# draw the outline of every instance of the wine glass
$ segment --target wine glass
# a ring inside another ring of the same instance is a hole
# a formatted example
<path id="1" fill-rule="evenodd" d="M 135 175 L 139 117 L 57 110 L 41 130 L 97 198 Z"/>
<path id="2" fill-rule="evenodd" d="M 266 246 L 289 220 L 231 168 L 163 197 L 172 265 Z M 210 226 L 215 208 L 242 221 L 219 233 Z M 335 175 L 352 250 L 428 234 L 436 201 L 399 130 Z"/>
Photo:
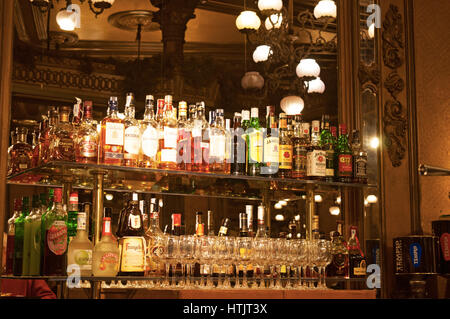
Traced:
<path id="1" fill-rule="evenodd" d="M 217 258 L 217 262 L 219 269 L 218 284 L 218 288 L 223 288 L 223 286 L 226 280 L 227 270 L 227 261 L 226 263 L 228 251 L 227 246 L 227 237 L 216 237 L 217 252 L 216 256 Z M 222 273 L 224 274 L 223 279 L 222 277 Z"/>
<path id="2" fill-rule="evenodd" d="M 330 263 L 332 259 L 331 248 L 331 242 L 327 240 L 323 239 L 320 239 L 317 244 L 318 248 L 317 253 L 318 253 L 317 260 L 317 267 L 319 267 L 319 281 L 318 288 L 326 289 L 325 278 L 325 272 L 326 266 Z"/>
<path id="3" fill-rule="evenodd" d="M 231 278 L 233 274 L 234 270 L 233 266 L 235 261 L 236 253 L 235 255 L 236 247 L 235 237 L 220 237 L 224 242 L 226 249 L 226 254 L 224 258 L 225 267 L 226 267 L 225 273 L 224 288 L 231 288 Z"/>
<path id="4" fill-rule="evenodd" d="M 191 267 L 193 258 L 194 244 L 194 237 L 190 235 L 181 235 L 180 238 L 180 260 L 182 267 L 182 286 L 186 286 L 190 283 L 191 277 Z"/>
<path id="5" fill-rule="evenodd" d="M 242 271 L 242 275 L 243 281 L 239 280 L 239 286 L 242 288 L 246 288 L 248 283 L 247 282 L 247 269 L 249 262 L 251 258 L 252 248 L 252 238 L 246 237 L 237 237 L 237 257 L 239 268 L 238 274 Z M 240 273 L 239 276 L 240 278 Z"/>
<path id="6" fill-rule="evenodd" d="M 305 280 L 307 279 L 306 266 L 308 262 L 308 241 L 305 239 L 300 239 L 298 243 L 297 257 L 297 261 L 299 266 L 300 280 L 300 284 L 301 288 L 305 288 Z"/>
<path id="7" fill-rule="evenodd" d="M 179 242 L 179 238 L 176 236 L 167 235 L 164 241 L 164 247 L 163 258 L 165 262 L 165 283 L 162 287 L 167 287 L 171 285 L 173 282 L 173 278 L 175 273 L 174 269 L 173 264 L 176 260 L 177 254 L 178 254 Z M 172 283 L 170 282 L 169 277 L 170 273 L 170 269 L 172 269 Z"/>

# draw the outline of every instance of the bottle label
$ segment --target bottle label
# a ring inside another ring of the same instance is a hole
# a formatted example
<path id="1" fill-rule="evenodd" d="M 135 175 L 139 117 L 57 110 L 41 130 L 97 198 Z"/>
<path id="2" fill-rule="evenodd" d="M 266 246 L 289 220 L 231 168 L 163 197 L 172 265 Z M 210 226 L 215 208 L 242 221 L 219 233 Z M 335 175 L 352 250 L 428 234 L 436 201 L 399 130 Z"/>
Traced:
<path id="1" fill-rule="evenodd" d="M 363 157 L 357 157 L 355 161 L 355 176 L 358 177 L 364 178 L 367 177 L 367 159 Z"/>
<path id="2" fill-rule="evenodd" d="M 360 264 L 355 265 L 355 267 L 353 269 L 353 274 L 356 276 L 365 276 L 366 274 L 366 262 L 363 260 L 358 263 Z"/>
<path id="3" fill-rule="evenodd" d="M 422 248 L 419 243 L 414 243 L 410 245 L 410 255 L 412 263 L 415 268 L 419 267 L 421 264 Z"/>
<path id="4" fill-rule="evenodd" d="M 279 148 L 279 160 L 280 164 L 279 168 L 282 169 L 292 169 L 293 151 L 293 146 L 291 145 L 280 145 Z"/>
<path id="5" fill-rule="evenodd" d="M 94 158 L 97 157 L 98 145 L 95 141 L 88 137 L 84 137 L 80 143 L 79 146 L 79 152 L 82 157 L 90 158 Z"/>
<path id="6" fill-rule="evenodd" d="M 67 246 L 67 227 L 65 221 L 55 221 L 50 227 L 47 231 L 47 244 L 50 251 L 57 255 L 62 255 L 66 252 Z"/>
<path id="7" fill-rule="evenodd" d="M 109 221 L 105 221 L 104 224 L 103 230 L 103 234 L 111 234 L 111 222 Z"/>
<path id="8" fill-rule="evenodd" d="M 117 272 L 118 268 L 119 260 L 119 255 L 111 252 L 107 252 L 101 256 L 100 261 L 99 269 L 102 271 L 113 271 Z"/>
<path id="9" fill-rule="evenodd" d="M 262 161 L 263 147 L 263 137 L 262 132 L 258 130 L 255 130 L 249 134 L 249 138 L 250 154 L 250 159 L 252 163 L 261 163 Z"/>
<path id="10" fill-rule="evenodd" d="M 221 234 L 226 235 L 228 231 L 228 228 L 224 226 L 221 226 L 219 232 Z"/>
<path id="11" fill-rule="evenodd" d="M 116 145 L 123 146 L 124 142 L 124 124 L 122 123 L 106 122 L 105 137 L 105 144 L 110 145 Z"/>
<path id="12" fill-rule="evenodd" d="M 322 176 L 322 177 L 326 175 L 326 152 L 321 150 L 315 150 L 311 152 L 308 152 L 307 157 L 307 175 L 310 176 Z"/>
<path id="13" fill-rule="evenodd" d="M 131 228 L 136 229 L 142 228 L 141 227 L 141 217 L 136 215 L 130 215 L 130 224 Z"/>
<path id="14" fill-rule="evenodd" d="M 226 146 L 225 144 L 226 140 L 225 136 L 219 135 L 211 135 L 210 138 L 210 157 L 218 158 L 223 160 L 225 157 L 225 150 Z"/>
<path id="15" fill-rule="evenodd" d="M 142 148 L 144 155 L 145 155 L 152 158 L 152 157 L 156 156 L 158 147 L 158 134 L 156 129 L 152 127 L 147 127 L 142 136 Z"/>
<path id="16" fill-rule="evenodd" d="M 294 149 L 293 162 L 293 167 L 294 173 L 297 178 L 306 176 L 307 158 L 307 152 L 306 148 L 302 145 L 296 145 Z"/>
<path id="17" fill-rule="evenodd" d="M 164 247 L 162 245 L 158 244 L 154 245 L 151 250 L 151 255 L 155 258 L 161 258 L 163 256 L 164 252 Z"/>
<path id="18" fill-rule="evenodd" d="M 334 177 L 334 150 L 330 150 L 326 151 L 326 176 L 329 177 Z"/>
<path id="19" fill-rule="evenodd" d="M 201 148 L 204 149 L 209 149 L 210 145 L 210 143 L 208 142 L 201 142 Z"/>
<path id="20" fill-rule="evenodd" d="M 194 122 L 194 126 L 192 130 L 192 136 L 195 137 L 201 137 L 202 135 L 202 122 L 198 120 L 195 120 Z"/>
<path id="21" fill-rule="evenodd" d="M 442 255 L 445 261 L 450 261 L 450 234 L 448 233 L 443 233 L 440 238 L 440 246 L 441 244 Z"/>
<path id="22" fill-rule="evenodd" d="M 92 268 L 92 250 L 74 250 L 73 252 L 74 256 L 74 260 L 77 265 L 79 265 L 81 270 L 91 270 Z"/>
<path id="23" fill-rule="evenodd" d="M 79 212 L 77 218 L 77 230 L 86 230 L 86 213 L 82 212 Z"/>
<path id="24" fill-rule="evenodd" d="M 141 272 L 145 271 L 145 241 L 143 237 L 123 237 L 121 240 L 121 265 L 120 270 L 123 272 Z"/>
<path id="25" fill-rule="evenodd" d="M 277 164 L 279 161 L 279 138 L 277 137 L 269 137 L 264 139 L 263 153 L 264 155 L 264 162 L 269 166 L 272 164 Z"/>
<path id="26" fill-rule="evenodd" d="M 138 127 L 136 126 L 130 126 L 132 127 L 128 127 L 125 131 L 124 148 L 124 149 L 127 153 L 135 155 L 139 155 L 140 143 L 140 131 Z"/>
<path id="27" fill-rule="evenodd" d="M 166 126 L 165 128 L 164 126 L 164 133 L 163 131 L 164 137 L 164 147 L 167 148 L 171 148 L 176 149 L 177 145 L 177 142 L 178 132 L 177 128 L 171 128 Z M 176 157 L 175 160 L 176 162 Z"/>
<path id="28" fill-rule="evenodd" d="M 351 177 L 353 172 L 352 165 L 352 155 L 344 154 L 340 154 L 338 157 L 339 172 L 339 176 L 349 176 Z"/>
<path id="29" fill-rule="evenodd" d="M 177 151 L 174 149 L 162 149 L 161 152 L 161 162 L 171 162 L 176 163 L 177 159 Z"/>

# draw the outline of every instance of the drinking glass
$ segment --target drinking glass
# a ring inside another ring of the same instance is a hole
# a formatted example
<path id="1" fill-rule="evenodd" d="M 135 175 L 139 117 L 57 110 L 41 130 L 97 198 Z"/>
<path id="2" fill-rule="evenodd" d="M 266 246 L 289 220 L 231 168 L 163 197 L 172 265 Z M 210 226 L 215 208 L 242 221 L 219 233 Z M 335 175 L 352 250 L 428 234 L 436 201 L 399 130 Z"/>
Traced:
<path id="1" fill-rule="evenodd" d="M 176 236 L 167 235 L 164 241 L 164 247 L 163 258 L 165 262 L 165 283 L 162 287 L 169 287 L 173 282 L 173 278 L 175 277 L 175 273 L 173 265 L 176 264 L 176 258 L 178 257 L 179 243 L 179 238 Z M 172 267 L 172 279 L 170 283 L 169 276 L 170 270 Z"/>
<path id="2" fill-rule="evenodd" d="M 308 241 L 305 239 L 300 239 L 298 243 L 297 252 L 298 256 L 297 257 L 297 261 L 299 268 L 300 284 L 301 288 L 305 289 L 307 285 L 306 284 L 307 275 L 306 270 L 307 272 L 306 266 L 308 262 Z"/>
<path id="3" fill-rule="evenodd" d="M 231 288 L 231 278 L 233 275 L 234 270 L 233 266 L 235 262 L 236 253 L 236 242 L 235 237 L 220 237 L 222 241 L 223 240 L 225 244 L 226 250 L 226 254 L 224 258 L 225 267 L 226 267 L 224 284 L 224 288 Z"/>
<path id="4" fill-rule="evenodd" d="M 240 277 L 239 273 L 242 271 L 242 275 L 243 279 L 241 282 L 239 279 L 239 284 L 240 288 L 248 288 L 247 275 L 247 267 L 248 267 L 252 252 L 252 238 L 246 237 L 237 237 L 237 259 L 239 267 L 238 276 Z"/>
<path id="5" fill-rule="evenodd" d="M 327 240 L 321 239 L 323 240 L 319 240 L 317 245 L 318 247 L 317 253 L 318 252 L 317 264 L 319 268 L 319 281 L 318 288 L 325 289 L 326 289 L 325 279 L 326 281 L 325 272 L 326 266 L 330 263 L 332 259 L 331 248 L 331 242 Z"/>
<path id="6" fill-rule="evenodd" d="M 192 265 L 194 258 L 194 244 L 195 246 L 194 236 L 188 235 L 181 235 L 180 238 L 180 260 L 182 267 L 182 285 L 185 286 L 190 285 L 191 279 L 191 273 Z"/>

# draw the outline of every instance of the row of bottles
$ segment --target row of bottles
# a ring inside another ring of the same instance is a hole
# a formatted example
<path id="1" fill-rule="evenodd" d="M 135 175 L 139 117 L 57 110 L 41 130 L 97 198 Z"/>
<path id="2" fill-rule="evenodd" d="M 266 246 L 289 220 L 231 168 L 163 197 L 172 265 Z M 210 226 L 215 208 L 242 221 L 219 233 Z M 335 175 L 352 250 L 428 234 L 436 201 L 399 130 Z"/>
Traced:
<path id="1" fill-rule="evenodd" d="M 93 110 L 92 101 L 75 104 L 71 123 L 69 106 L 49 110 L 48 120 L 42 121 L 39 135 L 30 146 L 26 141 L 26 129 L 17 127 L 17 139 L 9 149 L 9 175 L 51 161 L 74 161 L 82 163 L 119 165 L 123 166 L 240 175 L 245 175 L 346 182 L 367 183 L 367 152 L 362 150 L 359 131 L 353 130 L 351 145 L 346 125 L 339 125 L 339 132 L 332 126 L 328 115 L 322 116 L 322 121 L 304 122 L 301 114 L 291 117 L 281 112 L 277 121 L 273 105 L 267 107 L 265 128 L 260 121 L 258 107 L 234 114 L 233 122 L 224 118 L 224 109 L 209 112 L 209 122 L 206 118 L 206 108 L 203 102 L 188 106 L 183 100 L 178 105 L 178 117 L 171 95 L 157 101 L 157 109 L 155 113 L 153 96 L 147 95 L 143 120 L 137 120 L 133 93 L 127 93 L 124 116 L 119 115 L 118 97 L 110 97 L 108 104 L 108 115 L 97 125 L 92 116 Z"/>

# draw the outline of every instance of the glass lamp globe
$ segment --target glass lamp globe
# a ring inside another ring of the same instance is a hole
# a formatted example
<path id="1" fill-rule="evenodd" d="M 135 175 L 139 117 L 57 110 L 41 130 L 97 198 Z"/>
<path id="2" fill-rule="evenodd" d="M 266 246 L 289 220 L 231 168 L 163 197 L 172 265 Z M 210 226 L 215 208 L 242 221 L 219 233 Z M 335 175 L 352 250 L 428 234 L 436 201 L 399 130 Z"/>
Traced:
<path id="1" fill-rule="evenodd" d="M 252 11 L 242 11 L 236 20 L 236 25 L 239 31 L 250 30 L 258 30 L 261 24 L 261 21 L 257 15 L 256 12 Z"/>
<path id="2" fill-rule="evenodd" d="M 338 216 L 340 213 L 340 208 L 336 206 L 333 206 L 329 208 L 329 210 L 330 214 L 334 216 Z"/>
<path id="3" fill-rule="evenodd" d="M 337 8 L 335 2 L 332 0 L 321 0 L 316 6 L 314 9 L 314 16 L 318 19 L 322 18 L 323 17 L 329 17 L 336 18 L 337 14 Z"/>
<path id="4" fill-rule="evenodd" d="M 265 80 L 264 79 L 260 74 L 259 72 L 247 72 L 244 76 L 241 81 L 241 85 L 244 90 L 254 89 L 258 90 L 263 89 Z"/>
<path id="5" fill-rule="evenodd" d="M 281 100 L 280 105 L 284 113 L 288 115 L 297 115 L 301 113 L 303 111 L 304 107 L 304 102 L 302 98 L 298 96 L 287 96 Z"/>
<path id="6" fill-rule="evenodd" d="M 315 78 L 319 77 L 320 73 L 320 67 L 316 61 L 315 59 L 302 59 L 298 65 L 296 69 L 296 73 L 299 78 L 307 77 L 311 77 Z"/>
<path id="7" fill-rule="evenodd" d="M 58 13 L 56 17 L 56 20 L 59 26 L 62 30 L 68 31 L 72 31 L 75 29 L 76 23 L 76 12 L 64 9 Z"/>
<path id="8" fill-rule="evenodd" d="M 323 94 L 325 90 L 326 87 L 324 83 L 320 78 L 321 77 L 317 77 L 317 78 L 308 82 L 308 93 L 316 93 Z"/>
<path id="9" fill-rule="evenodd" d="M 276 11 L 280 11 L 283 7 L 283 1 L 281 0 L 259 0 L 258 3 L 258 7 L 261 12 Z"/>
<path id="10" fill-rule="evenodd" d="M 265 26 L 267 30 L 271 30 L 273 28 L 277 29 L 281 27 L 283 19 L 281 14 L 272 14 L 271 16 L 266 18 L 265 22 Z"/>
<path id="11" fill-rule="evenodd" d="M 271 47 L 267 45 L 259 45 L 255 50 L 253 54 L 253 59 L 255 63 L 263 62 L 267 61 L 269 57 L 272 53 Z"/>

